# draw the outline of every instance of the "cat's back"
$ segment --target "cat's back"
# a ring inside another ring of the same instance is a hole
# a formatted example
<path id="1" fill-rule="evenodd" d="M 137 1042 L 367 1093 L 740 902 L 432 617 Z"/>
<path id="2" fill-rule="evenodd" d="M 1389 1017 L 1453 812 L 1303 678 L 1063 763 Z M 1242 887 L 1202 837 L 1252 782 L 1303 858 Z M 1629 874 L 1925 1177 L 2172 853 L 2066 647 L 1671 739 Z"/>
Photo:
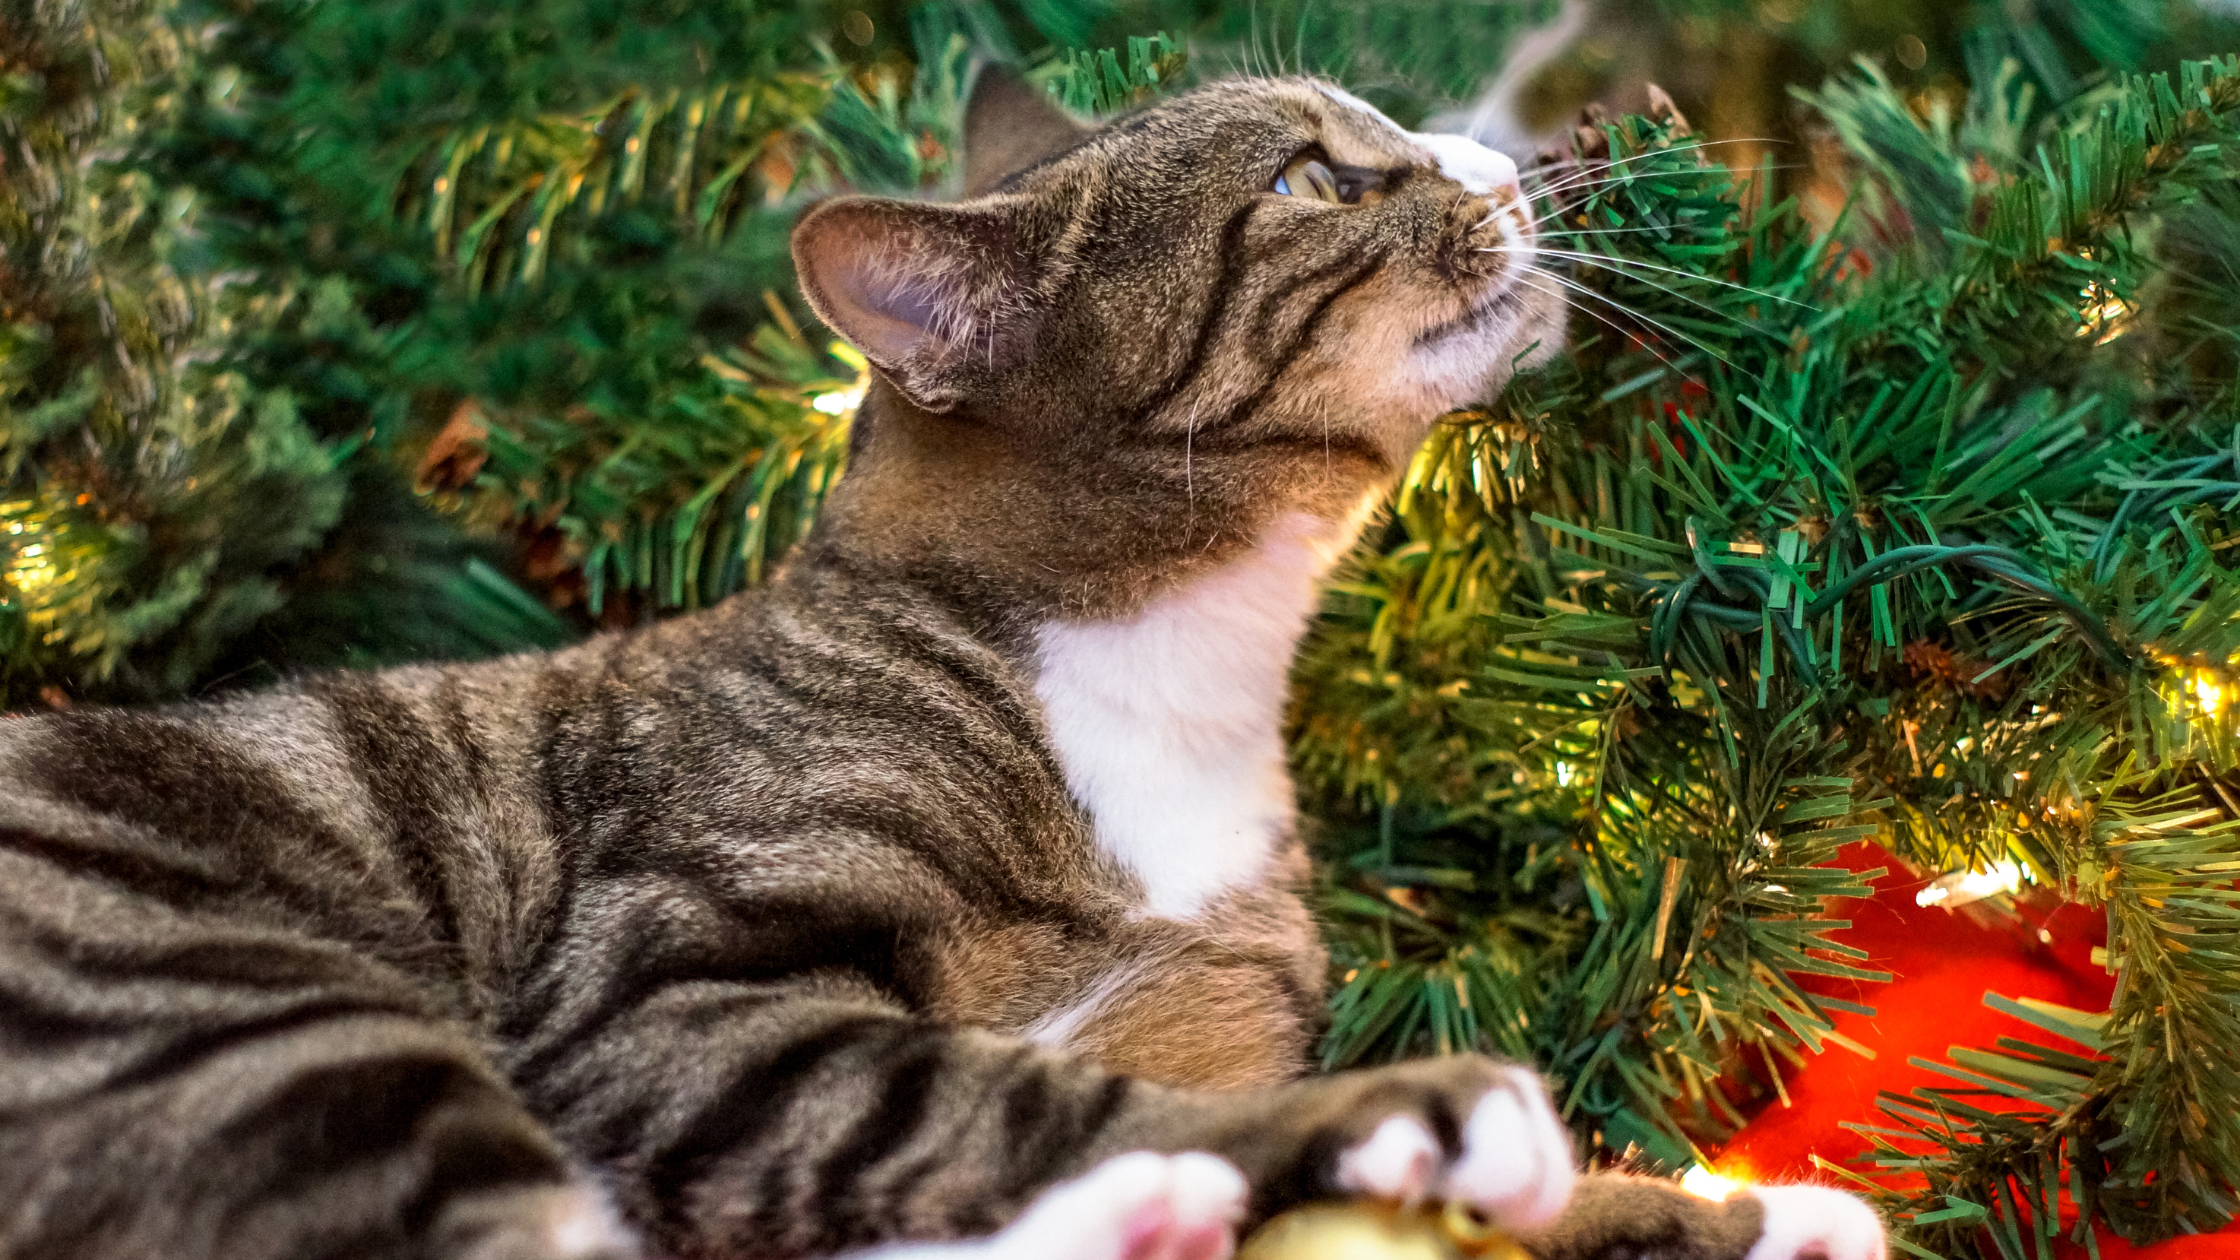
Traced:
<path id="1" fill-rule="evenodd" d="M 29 966 L 28 956 L 108 937 L 152 950 L 243 938 L 242 956 L 300 959 L 304 943 L 322 943 L 395 971 L 401 988 L 425 992 L 436 1006 L 473 1017 L 488 1008 L 488 995 L 531 951 L 561 892 L 564 862 L 536 766 L 538 732 L 531 698 L 568 673 L 557 655 L 302 678 L 274 688 L 195 702 L 132 708 L 101 707 L 0 718 L 0 968 Z"/>
<path id="2" fill-rule="evenodd" d="M 824 864 L 924 862 L 978 899 L 1088 895 L 1094 846 L 1051 752 L 1032 679 L 1018 661 L 933 598 L 809 565 L 767 589 L 745 593 L 704 614 L 664 623 L 629 638 L 552 658 L 565 680 L 550 680 L 536 703 L 554 815 L 568 819 L 587 852 L 619 862 L 676 860 L 689 854 L 722 864 L 736 881 L 822 876 Z"/>
<path id="3" fill-rule="evenodd" d="M 436 983 L 444 1005 L 491 1025 L 525 977 L 612 946 L 647 921 L 757 923 L 734 956 L 773 971 L 906 935 L 929 941 L 962 939 L 968 921 L 1110 918 L 1116 899 L 1046 745 L 1029 678 L 935 600 L 811 567 L 701 613 L 547 654 L 306 678 L 265 692 L 149 709 L 97 709 L 0 719 L 0 867 L 11 875 L 1 931 L 29 930 L 43 906 L 72 905 L 71 923 L 153 933 L 189 922 L 246 925 L 327 939 Z"/>

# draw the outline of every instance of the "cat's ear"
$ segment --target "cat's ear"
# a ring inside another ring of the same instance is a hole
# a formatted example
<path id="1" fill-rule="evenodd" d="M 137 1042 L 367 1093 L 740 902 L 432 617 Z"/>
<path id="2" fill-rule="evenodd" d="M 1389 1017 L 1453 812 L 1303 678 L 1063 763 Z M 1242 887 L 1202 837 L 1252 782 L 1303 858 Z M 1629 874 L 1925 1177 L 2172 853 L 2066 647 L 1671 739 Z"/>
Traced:
<path id="1" fill-rule="evenodd" d="M 965 177 L 962 195 L 969 199 L 989 192 L 1009 176 L 1077 144 L 1090 130 L 1052 102 L 1047 92 L 1039 91 L 1002 65 L 990 63 L 979 72 L 967 107 L 964 133 Z"/>
<path id="2" fill-rule="evenodd" d="M 852 343 L 902 391 L 927 410 L 946 411 L 958 404 L 961 369 L 1002 366 L 1015 361 L 1032 339 L 1034 320 L 1030 298 L 1032 257 L 1022 240 L 1015 199 L 997 198 L 968 205 L 940 205 L 871 197 L 844 197 L 815 206 L 795 227 L 791 244 L 803 292 L 820 318 Z"/>

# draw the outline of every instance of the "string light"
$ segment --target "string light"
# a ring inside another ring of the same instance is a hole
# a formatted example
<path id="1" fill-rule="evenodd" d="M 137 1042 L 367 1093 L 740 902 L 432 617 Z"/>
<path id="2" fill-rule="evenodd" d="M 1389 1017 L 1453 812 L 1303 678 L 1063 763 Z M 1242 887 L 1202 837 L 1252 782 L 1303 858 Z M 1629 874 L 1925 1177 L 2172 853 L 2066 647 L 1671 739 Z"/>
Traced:
<path id="1" fill-rule="evenodd" d="M 2226 700 L 2225 691 L 2217 677 L 2205 671 L 2195 676 L 2194 691 L 2205 713 L 2213 716 L 2221 712 Z"/>
<path id="2" fill-rule="evenodd" d="M 852 412 L 861 402 L 867 389 L 867 381 L 859 380 L 855 385 L 846 390 L 826 392 L 815 396 L 810 403 L 815 410 L 829 415 L 838 416 Z"/>
<path id="3" fill-rule="evenodd" d="M 1952 909 L 2004 893 L 2011 894 L 2019 889 L 2022 876 L 2020 865 L 2011 861 L 1996 861 L 1986 871 L 1958 871 L 1941 875 L 1916 895 L 1916 904 L 1922 907 L 1941 906 Z"/>
<path id="4" fill-rule="evenodd" d="M 54 553 L 54 543 L 30 518 L 36 507 L 30 500 L 0 504 L 0 520 L 7 520 L 5 529 L 13 543 L 12 547 L 0 549 L 5 555 L 5 569 L 0 571 L 0 579 L 23 595 L 36 597 L 41 590 L 54 584 L 61 576 Z"/>
<path id="5" fill-rule="evenodd" d="M 1726 1199 L 1743 1184 L 1738 1180 L 1717 1174 L 1700 1164 L 1691 1167 L 1680 1179 L 1682 1189 L 1699 1197 L 1716 1202 Z"/>

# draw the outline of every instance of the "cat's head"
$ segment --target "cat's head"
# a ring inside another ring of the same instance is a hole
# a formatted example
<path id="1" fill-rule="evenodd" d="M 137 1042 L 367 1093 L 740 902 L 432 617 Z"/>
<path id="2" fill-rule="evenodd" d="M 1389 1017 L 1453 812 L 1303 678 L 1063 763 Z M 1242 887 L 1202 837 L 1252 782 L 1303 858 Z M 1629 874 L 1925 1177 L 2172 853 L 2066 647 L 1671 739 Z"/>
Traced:
<path id="1" fill-rule="evenodd" d="M 1076 123 L 1013 78 L 984 75 L 968 115 L 966 198 L 955 205 L 850 196 L 816 206 L 797 227 L 792 245 L 805 293 L 822 318 L 864 351 L 878 373 L 855 465 L 890 463 L 895 450 L 969 445 L 981 453 L 941 474 L 994 460 L 1136 504 L 1137 516 L 1159 517 L 1165 494 L 1189 505 L 1173 515 L 1177 545 L 1248 531 L 1277 511 L 1342 512 L 1398 473 L 1437 415 L 1495 390 L 1519 364 L 1558 347 L 1563 307 L 1551 281 L 1531 274 L 1535 228 L 1512 161 L 1461 137 L 1412 134 L 1335 85 L 1304 78 L 1225 79 L 1092 128 Z M 1163 519 L 1129 521 L 1126 533 L 1164 535 Z"/>

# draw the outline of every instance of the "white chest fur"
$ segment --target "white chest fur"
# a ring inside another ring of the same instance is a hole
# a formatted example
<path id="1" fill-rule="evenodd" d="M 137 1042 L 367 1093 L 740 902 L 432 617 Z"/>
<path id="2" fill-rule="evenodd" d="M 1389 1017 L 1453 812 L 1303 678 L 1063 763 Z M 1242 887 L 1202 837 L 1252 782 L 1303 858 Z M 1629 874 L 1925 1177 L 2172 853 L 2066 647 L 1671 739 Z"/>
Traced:
<path id="1" fill-rule="evenodd" d="M 1317 601 L 1317 582 L 1354 537 L 1358 524 L 1298 515 L 1281 518 L 1253 551 L 1226 567 L 1113 622 L 1053 622 L 1040 629 L 1038 694 L 1070 791 L 1091 816 L 1099 848 L 1140 879 L 1151 916 L 1188 919 L 1219 896 L 1262 879 L 1277 841 L 1292 825 L 1293 806 L 1280 729 L 1291 657 Z"/>

